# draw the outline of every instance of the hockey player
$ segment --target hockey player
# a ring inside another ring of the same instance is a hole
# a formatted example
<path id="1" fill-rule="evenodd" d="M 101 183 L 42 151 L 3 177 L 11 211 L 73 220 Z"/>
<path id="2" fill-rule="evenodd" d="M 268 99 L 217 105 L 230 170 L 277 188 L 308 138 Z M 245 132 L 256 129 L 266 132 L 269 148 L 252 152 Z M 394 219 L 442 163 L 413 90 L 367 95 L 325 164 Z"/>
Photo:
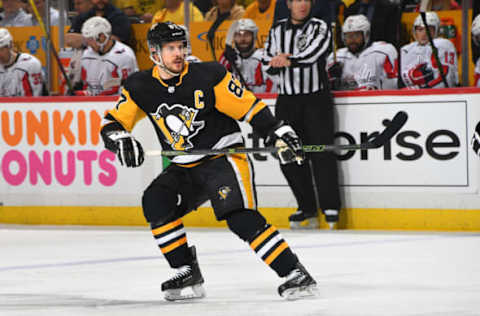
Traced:
<path id="1" fill-rule="evenodd" d="M 258 28 L 254 21 L 250 19 L 241 19 L 232 23 L 227 34 L 225 53 L 220 58 L 220 62 L 230 71 L 242 78 L 243 82 L 249 90 L 255 93 L 276 93 L 276 87 L 274 83 L 274 79 L 267 75 L 261 61 L 264 53 L 262 49 L 254 47 L 258 32 Z M 238 75 L 237 71 L 241 72 Z"/>
<path id="2" fill-rule="evenodd" d="M 264 102 L 258 99 L 241 85 L 223 66 L 217 63 L 185 63 L 186 39 L 184 30 L 170 22 L 153 24 L 147 35 L 150 57 L 155 64 L 152 69 L 135 73 L 126 80 L 120 97 L 115 107 L 107 112 L 101 133 L 106 148 L 117 154 L 120 163 L 128 167 L 139 167 L 144 159 L 143 148 L 131 133 L 137 121 L 146 117 L 152 124 L 163 148 L 176 150 L 233 148 L 245 145 L 237 120 L 248 122 L 261 135 L 277 146 L 281 159 L 302 163 L 304 155 L 301 142 L 291 127 L 275 119 Z M 230 155 L 177 155 L 172 158 L 172 163 L 143 191 L 142 206 L 145 218 L 150 224 L 154 238 L 170 266 L 178 270 L 176 275 L 162 284 L 166 300 L 175 300 L 204 297 L 203 280 L 199 267 L 194 246 L 189 246 L 181 218 L 207 200 L 211 201 L 217 220 L 226 220 L 228 226 L 239 238 L 248 243 L 255 253 L 281 277 L 286 277 L 285 281 L 278 289 L 280 296 L 288 298 L 294 298 L 309 294 L 316 289 L 316 282 L 306 270 L 275 227 L 267 223 L 257 209 L 252 165 L 246 154 Z"/>
<path id="3" fill-rule="evenodd" d="M 370 36 L 370 24 L 367 18 L 363 15 L 352 15 L 347 18 L 342 27 L 342 37 L 346 47 L 339 49 L 336 55 L 337 60 L 334 60 L 334 54 L 332 51 L 327 60 L 327 68 L 331 85 L 334 90 L 374 90 L 397 89 L 398 63 L 398 54 L 394 46 L 388 43 L 380 41 L 369 44 Z"/>
<path id="4" fill-rule="evenodd" d="M 138 67 L 135 55 L 132 49 L 126 45 L 111 38 L 111 26 L 107 19 L 97 16 L 89 19 L 82 25 L 82 34 L 87 40 L 88 48 L 84 51 L 80 62 L 81 66 L 81 82 L 75 84 L 76 89 L 75 94 L 80 96 L 109 95 L 119 95 L 121 83 L 132 73 L 138 71 Z"/>
<path id="5" fill-rule="evenodd" d="M 432 54 L 432 48 L 429 42 L 425 27 L 420 15 L 415 20 L 413 24 L 413 36 L 415 41 L 402 47 L 400 52 L 401 56 L 401 73 L 402 79 L 407 88 L 411 88 L 415 89 L 422 88 L 441 88 L 445 87 L 434 54 Z M 426 12 L 426 21 L 433 39 L 434 46 L 438 49 L 438 55 L 447 83 L 449 87 L 454 87 L 458 85 L 458 75 L 457 56 L 455 47 L 449 40 L 441 38 L 437 38 L 440 22 L 438 15 L 434 12 Z"/>
<path id="6" fill-rule="evenodd" d="M 16 52 L 13 48 L 13 39 L 7 28 L 0 28 L 0 96 L 41 96 L 44 88 L 44 77 L 42 71 L 42 66 L 39 60 L 34 56 L 24 53 Z"/>
<path id="7" fill-rule="evenodd" d="M 478 47 L 480 47 L 480 15 L 477 15 L 473 21 L 471 31 L 474 44 Z M 475 65 L 474 82 L 474 86 L 479 87 L 480 87 L 480 58 L 478 58 Z"/>

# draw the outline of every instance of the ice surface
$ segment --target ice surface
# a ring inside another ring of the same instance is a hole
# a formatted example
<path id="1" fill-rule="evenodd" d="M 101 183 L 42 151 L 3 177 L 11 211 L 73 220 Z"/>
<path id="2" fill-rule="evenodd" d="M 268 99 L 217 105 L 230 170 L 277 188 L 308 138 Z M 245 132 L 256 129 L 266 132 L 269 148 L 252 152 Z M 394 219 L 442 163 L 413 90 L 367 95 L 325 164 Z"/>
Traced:
<path id="1" fill-rule="evenodd" d="M 277 295 L 277 287 L 282 281 L 237 237 L 225 229 L 187 229 L 188 243 L 196 245 L 200 264 L 206 283 L 207 299 L 186 302 L 166 302 L 159 287 L 161 283 L 173 274 L 154 242 L 149 228 L 37 227 L 36 226 L 0 226 L 0 315 L 49 315 L 113 315 L 118 316 L 133 315 L 180 316 L 223 315 L 273 316 L 292 315 L 376 315 L 461 316 L 480 315 L 480 234 L 375 232 L 336 231 L 294 232 L 286 230 L 281 233 L 319 284 L 320 297 L 313 299 L 288 302 Z"/>

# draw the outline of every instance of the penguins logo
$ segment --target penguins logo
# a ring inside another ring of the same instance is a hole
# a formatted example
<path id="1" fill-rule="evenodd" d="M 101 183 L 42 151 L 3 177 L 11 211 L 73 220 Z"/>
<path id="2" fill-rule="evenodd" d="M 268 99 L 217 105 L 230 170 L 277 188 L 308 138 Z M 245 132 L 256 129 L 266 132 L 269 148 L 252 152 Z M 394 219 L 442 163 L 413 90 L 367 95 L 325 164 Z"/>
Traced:
<path id="1" fill-rule="evenodd" d="M 170 145 L 172 149 L 184 151 L 193 148 L 193 144 L 191 143 L 190 139 L 196 135 L 205 125 L 204 121 L 196 122 L 195 120 L 198 110 L 186 107 L 180 104 L 175 104 L 170 107 L 165 103 L 162 103 L 157 109 L 156 113 L 150 113 L 153 118 L 161 130 L 167 141 Z"/>
<path id="2" fill-rule="evenodd" d="M 230 192 L 231 192 L 231 188 L 227 186 L 225 186 L 221 187 L 218 191 L 218 195 L 219 194 L 221 200 L 225 200 Z"/>

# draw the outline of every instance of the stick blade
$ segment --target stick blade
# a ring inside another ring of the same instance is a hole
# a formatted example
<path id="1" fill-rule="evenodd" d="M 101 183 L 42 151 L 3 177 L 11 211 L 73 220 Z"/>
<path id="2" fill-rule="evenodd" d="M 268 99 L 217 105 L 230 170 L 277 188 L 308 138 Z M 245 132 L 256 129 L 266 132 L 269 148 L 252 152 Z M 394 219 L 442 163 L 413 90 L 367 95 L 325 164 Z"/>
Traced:
<path id="1" fill-rule="evenodd" d="M 374 139 L 371 142 L 371 148 L 377 148 L 381 147 L 386 143 L 403 127 L 406 122 L 408 118 L 408 117 L 407 113 L 403 111 L 399 111 L 394 117 L 391 122 L 385 130 L 379 135 Z"/>

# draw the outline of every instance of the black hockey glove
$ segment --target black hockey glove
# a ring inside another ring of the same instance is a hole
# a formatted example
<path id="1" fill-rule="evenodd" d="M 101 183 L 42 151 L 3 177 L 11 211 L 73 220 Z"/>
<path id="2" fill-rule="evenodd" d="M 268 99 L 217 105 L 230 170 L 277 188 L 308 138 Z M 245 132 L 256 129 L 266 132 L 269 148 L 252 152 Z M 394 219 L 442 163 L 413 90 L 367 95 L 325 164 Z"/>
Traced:
<path id="1" fill-rule="evenodd" d="M 235 62 L 237 58 L 237 53 L 233 47 L 229 45 L 226 45 L 224 53 L 225 58 L 231 63 L 235 63 Z"/>
<path id="2" fill-rule="evenodd" d="M 330 84 L 331 89 L 334 90 L 340 90 L 341 88 L 341 79 L 343 71 L 343 64 L 338 62 L 337 62 L 332 65 L 332 66 L 328 68 L 328 76 Z"/>
<path id="3" fill-rule="evenodd" d="M 125 131 L 119 131 L 108 134 L 108 138 L 114 142 L 117 156 L 122 166 L 131 167 L 139 167 L 144 161 L 144 152 L 142 147 L 140 143 L 129 133 Z M 110 148 L 106 148 L 110 150 Z"/>
<path id="4" fill-rule="evenodd" d="M 302 165 L 305 158 L 305 154 L 303 150 L 302 143 L 300 139 L 293 129 L 288 125 L 283 124 L 281 121 L 273 130 L 267 138 L 266 141 L 267 146 L 273 145 L 277 148 L 276 154 L 278 154 L 273 156 L 278 158 L 281 164 L 286 164 L 294 162 L 297 162 L 298 165 Z"/>

